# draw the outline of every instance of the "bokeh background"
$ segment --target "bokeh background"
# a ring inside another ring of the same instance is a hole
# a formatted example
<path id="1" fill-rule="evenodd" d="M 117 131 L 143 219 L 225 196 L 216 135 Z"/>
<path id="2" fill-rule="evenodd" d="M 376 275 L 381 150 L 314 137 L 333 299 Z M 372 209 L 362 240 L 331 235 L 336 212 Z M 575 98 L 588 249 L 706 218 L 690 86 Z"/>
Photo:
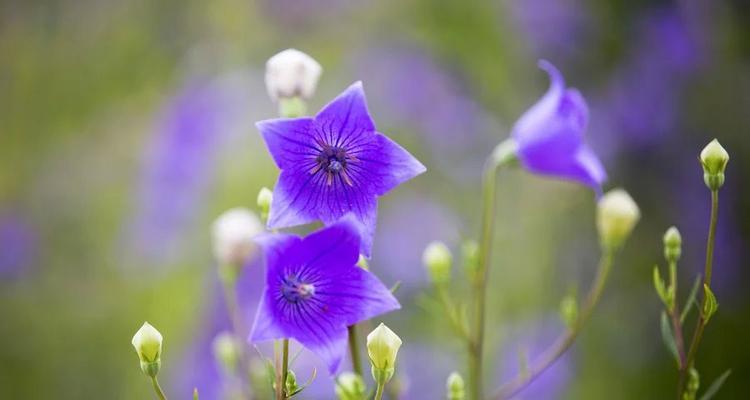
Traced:
<path id="1" fill-rule="evenodd" d="M 661 341 L 658 320 L 661 308 L 651 284 L 651 267 L 661 260 L 661 233 L 672 223 L 682 229 L 685 251 L 679 274 L 684 289 L 702 268 L 710 200 L 696 155 L 715 136 L 732 154 L 722 191 L 714 286 L 721 307 L 708 328 L 698 361 L 705 387 L 728 367 L 734 371 L 718 398 L 737 399 L 747 395 L 750 370 L 748 266 L 750 154 L 750 8 L 744 1 L 426 0 L 79 0 L 75 1 L 3 1 L 0 5 L 0 399 L 143 399 L 152 396 L 129 341 L 144 319 L 156 325 L 165 336 L 162 380 L 173 398 L 186 399 L 195 385 L 206 400 L 219 399 L 226 386 L 209 348 L 214 334 L 228 327 L 210 251 L 209 223 L 223 210 L 236 206 L 253 207 L 259 188 L 273 185 L 277 172 L 252 123 L 276 115 L 262 82 L 265 59 L 291 46 L 313 55 L 325 68 L 311 111 L 317 109 L 355 80 L 363 80 L 377 126 L 411 151 L 427 166 L 429 172 L 382 198 L 372 268 L 387 284 L 403 281 L 398 295 L 405 309 L 383 318 L 404 340 L 400 369 L 404 399 L 441 399 L 445 377 L 454 369 L 464 371 L 463 351 L 440 316 L 430 309 L 428 278 L 420 264 L 421 251 L 430 240 L 441 239 L 457 250 L 464 239 L 477 237 L 480 167 L 492 146 L 506 137 L 515 119 L 547 89 L 547 77 L 535 65 L 539 58 L 551 60 L 586 97 L 592 112 L 587 136 L 611 175 L 607 187 L 624 186 L 641 206 L 643 218 L 617 264 L 599 309 L 571 352 L 521 398 L 532 399 L 660 399 L 674 396 L 675 365 Z M 490 284 L 488 375 L 493 384 L 516 369 L 518 347 L 534 356 L 562 327 L 556 312 L 564 294 L 588 289 L 599 253 L 593 221 L 595 197 L 583 187 L 512 171 L 500 175 L 498 229 Z M 244 312 L 250 320 L 259 294 L 262 265 L 247 267 L 241 291 Z M 331 382 L 324 372 L 304 398 L 332 399 Z M 304 381 L 314 357 L 301 357 L 298 375 Z M 456 293 L 466 292 L 459 264 L 455 271 Z"/>

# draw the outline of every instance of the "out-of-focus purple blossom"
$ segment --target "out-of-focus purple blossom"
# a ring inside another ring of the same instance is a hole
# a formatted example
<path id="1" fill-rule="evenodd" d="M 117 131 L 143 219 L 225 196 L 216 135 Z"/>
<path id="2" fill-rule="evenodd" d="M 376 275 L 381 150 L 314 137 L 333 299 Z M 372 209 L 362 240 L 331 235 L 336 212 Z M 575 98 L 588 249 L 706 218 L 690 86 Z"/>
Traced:
<path id="1" fill-rule="evenodd" d="M 315 117 L 274 119 L 258 122 L 257 126 L 274 160 L 281 171 L 274 192 L 268 223 L 269 228 L 281 228 L 304 224 L 320 220 L 327 224 L 333 223 L 347 213 L 352 213 L 364 227 L 361 251 L 366 257 L 370 256 L 377 215 L 377 197 L 382 196 L 400 184 L 424 172 L 426 168 L 402 147 L 377 131 L 368 111 L 362 83 L 358 82 L 348 88 L 319 112 Z"/>
<path id="2" fill-rule="evenodd" d="M 554 341 L 558 335 L 566 329 L 562 323 L 556 318 L 548 318 L 529 323 L 517 325 L 509 333 L 508 338 L 500 350 L 499 358 L 499 371 L 496 375 L 499 382 L 506 382 L 519 373 L 519 354 L 525 354 L 530 366 L 535 365 L 536 361 L 542 354 Z M 532 383 L 518 394 L 518 399 L 547 399 L 551 400 L 565 398 L 565 392 L 574 373 L 573 356 L 570 350 L 559 359 Z"/>
<path id="3" fill-rule="evenodd" d="M 317 355 L 326 363 L 329 373 L 333 374 L 338 370 L 347 348 L 347 327 L 401 307 L 388 289 L 372 274 L 356 265 L 359 255 L 362 228 L 352 215 L 347 215 L 338 222 L 302 238 L 293 235 L 277 234 L 261 236 L 258 240 L 263 247 L 267 265 L 266 285 L 250 337 L 253 343 L 275 339 L 292 338 Z"/>
<path id="4" fill-rule="evenodd" d="M 699 67 L 702 61 L 702 51 L 698 41 L 686 20 L 677 9 L 670 8 L 655 12 L 643 20 L 636 35 L 633 47 L 628 54 L 629 60 L 616 71 L 603 101 L 608 113 L 612 129 L 622 137 L 621 145 L 629 147 L 648 145 L 659 141 L 672 134 L 679 128 L 679 120 L 680 100 L 687 77 Z"/>
<path id="5" fill-rule="evenodd" d="M 534 173 L 575 181 L 590 187 L 601 195 L 601 185 L 606 179 L 606 173 L 597 156 L 583 141 L 583 135 L 588 123 L 588 106 L 578 89 L 566 88 L 562 74 L 550 62 L 540 61 L 539 66 L 548 73 L 551 81 L 550 87 L 543 97 L 521 116 L 512 129 L 511 136 L 517 146 L 517 155 L 524 167 Z"/>
<path id="6" fill-rule="evenodd" d="M 534 54 L 538 57 L 568 58 L 576 53 L 580 53 L 588 37 L 592 36 L 594 28 L 592 24 L 593 20 L 590 16 L 585 3 L 579 0 L 557 0 L 553 1 L 539 0 L 511 0 L 508 4 L 510 15 L 508 19 L 515 24 L 516 28 L 526 39 Z"/>
<path id="7" fill-rule="evenodd" d="M 369 97 L 374 109 L 383 110 L 382 119 L 387 124 L 409 128 L 403 130 L 404 135 L 416 131 L 424 140 L 433 155 L 431 163 L 435 165 L 451 178 L 464 182 L 477 176 L 476 171 L 480 169 L 484 159 L 471 155 L 483 152 L 496 141 L 496 132 L 501 131 L 500 127 L 478 103 L 466 94 L 458 79 L 419 48 L 390 46 L 357 54 L 354 63 L 359 75 L 367 77 Z"/>
<path id="8" fill-rule="evenodd" d="M 205 199 L 214 169 L 217 153 L 220 146 L 237 128 L 241 119 L 246 116 L 246 92 L 249 88 L 241 86 L 243 79 L 228 75 L 212 79 L 192 79 L 166 104 L 154 135 L 147 144 L 145 162 L 138 188 L 134 215 L 128 223 L 125 240 L 127 251 L 136 257 L 148 260 L 150 265 L 174 260 L 177 255 L 201 205 Z"/>
<path id="9" fill-rule="evenodd" d="M 406 198 L 398 202 L 398 207 L 389 207 L 382 212 L 376 238 L 371 266 L 373 270 L 389 285 L 397 281 L 401 281 L 400 293 L 412 291 L 426 286 L 430 282 L 421 262 L 422 253 L 428 243 L 434 240 L 440 240 L 455 248 L 459 244 L 460 238 L 461 221 L 451 210 L 426 198 Z"/>
<path id="10" fill-rule="evenodd" d="M 37 248 L 37 235 L 34 229 L 21 215 L 11 212 L 4 211 L 0 213 L 0 279 L 10 279 L 17 278 L 27 273 L 34 261 Z"/>

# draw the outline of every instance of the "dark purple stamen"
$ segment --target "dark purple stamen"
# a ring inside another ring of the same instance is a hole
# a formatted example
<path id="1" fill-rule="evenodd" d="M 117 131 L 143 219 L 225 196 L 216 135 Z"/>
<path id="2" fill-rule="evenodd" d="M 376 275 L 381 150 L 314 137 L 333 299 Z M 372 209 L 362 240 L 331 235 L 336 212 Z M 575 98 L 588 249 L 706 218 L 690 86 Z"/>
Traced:
<path id="1" fill-rule="evenodd" d="M 322 142 L 317 142 L 321 150 L 315 160 L 316 164 L 310 172 L 311 174 L 322 173 L 326 174 L 326 181 L 328 185 L 333 184 L 335 176 L 340 176 L 347 185 L 351 186 L 353 185 L 346 167 L 352 162 L 357 160 L 355 157 L 347 153 L 346 149 L 340 147 L 332 146 Z"/>
<path id="2" fill-rule="evenodd" d="M 315 294 L 315 286 L 309 283 L 303 282 L 295 275 L 290 275 L 282 280 L 281 289 L 282 295 L 288 302 L 296 304 L 303 300 L 308 299 Z"/>

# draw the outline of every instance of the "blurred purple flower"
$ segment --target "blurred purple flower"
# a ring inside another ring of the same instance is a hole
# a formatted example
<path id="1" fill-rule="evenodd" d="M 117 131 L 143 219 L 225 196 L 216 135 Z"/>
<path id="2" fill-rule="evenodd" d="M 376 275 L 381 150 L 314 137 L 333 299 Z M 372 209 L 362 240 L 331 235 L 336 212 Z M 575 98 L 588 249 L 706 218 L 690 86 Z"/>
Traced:
<path id="1" fill-rule="evenodd" d="M 624 133 L 623 146 L 643 146 L 662 140 L 668 135 L 673 134 L 678 127 L 679 121 L 680 99 L 687 75 L 696 70 L 701 61 L 701 50 L 698 42 L 690 30 L 688 24 L 676 8 L 656 11 L 643 20 L 630 53 L 630 60 L 615 74 L 604 103 L 609 110 L 611 122 L 615 130 Z"/>
<path id="2" fill-rule="evenodd" d="M 360 227 L 353 216 L 346 216 L 338 222 L 302 238 L 293 235 L 281 234 L 266 235 L 258 239 L 264 249 L 267 269 L 266 286 L 256 317 L 250 337 L 252 342 L 286 338 L 295 339 L 309 350 L 317 354 L 327 365 L 329 371 L 332 375 L 337 371 L 347 349 L 347 326 L 399 308 L 399 304 L 388 289 L 373 274 L 355 265 L 359 259 L 360 237 Z"/>
<path id="3" fill-rule="evenodd" d="M 464 183 L 468 179 L 476 179 L 476 171 L 481 168 L 482 158 L 470 156 L 483 151 L 495 141 L 494 133 L 501 130 L 493 119 L 477 102 L 467 95 L 458 78 L 440 65 L 421 49 L 412 47 L 390 46 L 357 54 L 355 67 L 360 75 L 368 77 L 368 94 L 374 109 L 383 109 L 383 119 L 394 126 L 409 126 L 404 132 L 414 131 L 423 137 L 433 156 L 431 163 L 441 168 L 451 178 Z"/>
<path id="4" fill-rule="evenodd" d="M 360 251 L 369 258 L 376 223 L 377 197 L 383 195 L 400 184 L 424 172 L 426 168 L 403 148 L 377 131 L 368 111 L 362 84 L 358 82 L 351 86 L 319 112 L 314 118 L 276 119 L 261 121 L 257 125 L 273 158 L 281 172 L 275 188 L 268 224 L 269 228 L 283 228 L 321 220 L 327 224 L 333 223 L 347 213 L 352 212 L 365 228 Z"/>
<path id="5" fill-rule="evenodd" d="M 422 253 L 428 243 L 434 240 L 440 240 L 455 248 L 460 239 L 461 221 L 452 211 L 428 198 L 414 197 L 400 200 L 398 206 L 387 208 L 382 214 L 378 227 L 371 266 L 373 270 L 389 285 L 397 281 L 401 281 L 400 293 L 412 291 L 426 286 L 430 282 L 421 261 Z"/>
<path id="6" fill-rule="evenodd" d="M 498 378 L 500 382 L 505 382 L 519 373 L 519 354 L 525 354 L 530 364 L 534 366 L 537 359 L 565 328 L 558 319 L 550 317 L 515 327 L 509 335 L 509 339 L 502 347 L 499 358 L 500 362 Z M 547 399 L 551 400 L 565 398 L 565 392 L 570 381 L 573 376 L 573 357 L 570 350 L 558 360 L 526 388 L 519 393 L 518 398 L 529 399 Z"/>
<path id="7" fill-rule="evenodd" d="M 31 225 L 20 215 L 12 212 L 2 212 L 0 215 L 0 279 L 12 279 L 17 278 L 27 273 L 34 260 L 37 249 L 37 236 L 35 231 Z"/>
<path id="8" fill-rule="evenodd" d="M 524 167 L 534 173 L 576 181 L 592 188 L 600 195 L 601 185 L 606 179 L 606 173 L 598 158 L 588 146 L 583 143 L 583 135 L 588 123 L 588 107 L 583 97 L 577 89 L 567 88 L 560 72 L 550 62 L 540 61 L 539 66 L 549 74 L 551 81 L 550 88 L 542 98 L 521 116 L 512 129 L 511 135 L 517 146 L 517 154 Z"/>
<path id="9" fill-rule="evenodd" d="M 538 56 L 561 58 L 570 57 L 578 49 L 582 48 L 586 39 L 592 35 L 591 19 L 583 2 L 576 0 L 558 0 L 554 1 L 540 0 L 511 0 L 508 5 L 510 10 L 511 22 L 515 23 L 517 28 L 526 38 L 534 54 Z"/>
<path id="10" fill-rule="evenodd" d="M 217 150 L 237 118 L 237 110 L 246 103 L 237 101 L 239 88 L 223 85 L 221 79 L 193 79 L 179 93 L 166 104 L 158 129 L 147 148 L 147 157 L 142 174 L 135 213 L 127 228 L 126 245 L 136 256 L 145 258 L 150 261 L 163 262 L 177 254 L 188 229 L 196 214 L 196 209 L 203 202 L 212 173 Z"/>

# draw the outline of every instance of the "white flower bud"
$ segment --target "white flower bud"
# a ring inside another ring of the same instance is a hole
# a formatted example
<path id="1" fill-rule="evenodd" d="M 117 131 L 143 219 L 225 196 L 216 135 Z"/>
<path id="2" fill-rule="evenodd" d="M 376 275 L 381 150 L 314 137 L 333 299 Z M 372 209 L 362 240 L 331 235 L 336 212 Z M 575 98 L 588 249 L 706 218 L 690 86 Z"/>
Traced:
<path id="1" fill-rule="evenodd" d="M 422 257 L 422 261 L 428 272 L 432 281 L 436 284 L 442 284 L 446 283 L 450 280 L 452 261 L 452 255 L 449 249 L 444 243 L 437 241 L 432 241 L 425 249 Z"/>
<path id="2" fill-rule="evenodd" d="M 162 350 L 162 344 L 163 338 L 160 332 L 147 322 L 144 322 L 141 328 L 134 335 L 131 342 L 137 353 L 140 360 L 141 368 L 147 375 L 154 377 L 158 373 L 160 366 L 160 358 Z"/>
<path id="3" fill-rule="evenodd" d="M 234 208 L 225 212 L 218 217 L 213 224 L 212 229 L 214 255 L 218 262 L 224 265 L 241 265 L 251 254 L 254 250 L 256 246 L 252 238 L 264 230 L 257 216 L 249 210 L 242 208 Z"/>
<path id="4" fill-rule="evenodd" d="M 239 344 L 233 334 L 225 331 L 218 334 L 214 339 L 212 343 L 212 348 L 215 359 L 220 363 L 227 372 L 231 373 L 235 371 L 239 362 L 240 354 Z"/>
<path id="5" fill-rule="evenodd" d="M 614 189 L 607 193 L 599 200 L 597 212 L 597 226 L 602 245 L 611 249 L 619 247 L 623 244 L 640 218 L 640 212 L 638 207 L 628 193 L 621 189 Z"/>
<path id="6" fill-rule="evenodd" d="M 300 97 L 304 99 L 309 99 L 313 95 L 317 85 L 318 80 L 322 72 L 322 67 L 318 62 L 308 55 L 295 49 L 287 49 L 271 57 L 266 64 L 266 69 L 265 82 L 268 93 L 272 100 L 277 101 L 284 98 Z"/>
<path id="7" fill-rule="evenodd" d="M 257 198 L 257 205 L 260 210 L 262 220 L 267 220 L 272 202 L 273 196 L 273 192 L 269 189 L 265 187 L 260 189 Z"/>
<path id="8" fill-rule="evenodd" d="M 704 181 L 707 187 L 712 190 L 717 190 L 723 185 L 725 178 L 724 173 L 729 159 L 729 155 L 727 152 L 715 138 L 714 140 L 704 147 L 700 154 L 700 161 L 703 167 L 704 173 Z"/>
<path id="9" fill-rule="evenodd" d="M 398 335 L 382 323 L 378 327 L 371 332 L 367 337 L 367 347 L 368 353 L 372 366 L 372 373 L 375 381 L 384 383 L 389 381 L 395 371 L 395 367 L 397 354 L 402 342 Z"/>
<path id="10" fill-rule="evenodd" d="M 447 396 L 448 400 L 465 400 L 465 384 L 463 379 L 458 372 L 452 372 L 448 377 L 446 381 L 446 388 Z"/>

